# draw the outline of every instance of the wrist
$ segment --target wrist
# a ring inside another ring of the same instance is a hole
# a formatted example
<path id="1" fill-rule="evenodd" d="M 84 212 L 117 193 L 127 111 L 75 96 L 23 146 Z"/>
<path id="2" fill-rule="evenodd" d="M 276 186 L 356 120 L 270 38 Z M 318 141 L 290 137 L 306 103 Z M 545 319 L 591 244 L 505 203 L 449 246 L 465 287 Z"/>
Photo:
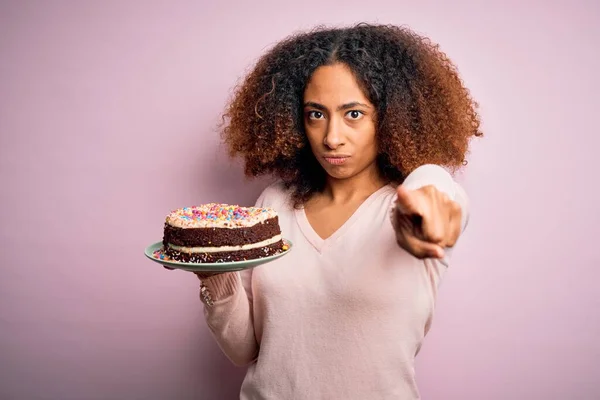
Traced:
<path id="1" fill-rule="evenodd" d="M 202 301 L 208 306 L 212 306 L 216 301 L 228 298 L 234 295 L 238 287 L 241 283 L 239 273 L 235 272 L 220 272 L 216 273 L 196 273 L 200 281 L 200 293 Z M 205 277 L 201 277 L 200 274 L 204 274 Z"/>

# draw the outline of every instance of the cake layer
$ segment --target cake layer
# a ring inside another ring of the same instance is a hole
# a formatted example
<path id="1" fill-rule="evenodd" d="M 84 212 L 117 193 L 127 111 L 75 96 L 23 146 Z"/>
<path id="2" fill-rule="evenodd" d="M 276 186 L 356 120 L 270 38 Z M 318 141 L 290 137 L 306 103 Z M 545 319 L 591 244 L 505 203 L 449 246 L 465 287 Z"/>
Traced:
<path id="1" fill-rule="evenodd" d="M 167 223 L 165 224 L 163 242 L 165 246 L 169 244 L 178 246 L 193 247 L 208 247 L 231 246 L 237 246 L 264 241 L 280 234 L 280 229 L 277 216 L 249 227 L 227 228 L 216 227 L 204 228 L 182 228 L 173 226 Z"/>
<path id="2" fill-rule="evenodd" d="M 184 253 L 190 254 L 197 253 L 211 253 L 224 252 L 237 251 L 248 250 L 262 247 L 270 245 L 278 242 L 282 240 L 281 235 L 277 235 L 269 239 L 258 242 L 248 244 L 240 245 L 227 245 L 208 247 L 193 247 L 179 246 L 171 244 L 170 243 L 164 246 L 170 249 Z"/>
<path id="3" fill-rule="evenodd" d="M 270 256 L 278 253 L 283 250 L 284 244 L 281 240 L 277 242 L 266 246 L 257 248 L 235 251 L 226 251 L 206 253 L 194 253 L 190 254 L 167 248 L 165 250 L 165 254 L 175 261 L 197 263 L 210 263 L 229 262 L 249 260 Z"/>

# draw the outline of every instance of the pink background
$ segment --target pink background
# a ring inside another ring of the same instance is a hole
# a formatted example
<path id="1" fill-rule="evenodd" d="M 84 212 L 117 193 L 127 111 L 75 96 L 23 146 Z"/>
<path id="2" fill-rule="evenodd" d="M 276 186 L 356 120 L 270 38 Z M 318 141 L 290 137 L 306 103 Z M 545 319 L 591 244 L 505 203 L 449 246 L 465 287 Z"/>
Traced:
<path id="1" fill-rule="evenodd" d="M 232 86 L 264 49 L 293 31 L 320 23 L 345 24 L 363 20 L 406 24 L 432 37 L 458 64 L 465 80 L 480 103 L 487 137 L 474 145 L 469 169 L 460 177 L 472 199 L 472 219 L 441 289 L 435 322 L 416 364 L 423 399 L 600 399 L 600 331 L 598 278 L 599 192 L 593 187 L 597 168 L 600 57 L 598 51 L 600 6 L 598 2 L 480 2 L 332 1 L 272 2 L 146 1 L 3 1 L 0 6 L 0 177 L 2 273 L 0 279 L 0 399 L 236 399 L 244 370 L 233 368 L 213 343 L 202 318 L 196 279 L 188 273 L 167 271 L 143 258 L 144 246 L 160 239 L 164 214 L 174 207 L 209 201 L 252 203 L 265 181 L 244 182 L 239 166 L 230 162 L 220 149 L 214 127 Z"/>

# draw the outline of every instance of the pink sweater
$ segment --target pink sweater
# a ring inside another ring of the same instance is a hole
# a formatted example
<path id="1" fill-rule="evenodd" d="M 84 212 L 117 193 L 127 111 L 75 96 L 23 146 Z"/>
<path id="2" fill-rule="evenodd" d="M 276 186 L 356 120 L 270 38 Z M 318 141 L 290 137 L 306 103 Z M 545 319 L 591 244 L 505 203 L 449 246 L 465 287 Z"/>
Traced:
<path id="1" fill-rule="evenodd" d="M 219 275 L 203 280 L 215 303 L 204 308 L 207 323 L 223 352 L 238 366 L 249 365 L 241 390 L 240 399 L 361 399 L 419 399 L 419 394 L 415 380 L 414 361 L 431 323 L 437 289 L 451 254 L 448 250 L 444 261 L 418 260 L 397 246 L 389 214 L 396 193 L 392 186 L 383 187 L 368 198 L 342 227 L 326 240 L 321 239 L 308 222 L 303 210 L 294 210 L 288 202 L 288 194 L 277 183 L 264 190 L 256 205 L 274 207 L 279 213 L 282 232 L 293 244 L 292 252 L 278 260 L 247 271 Z M 432 184 L 460 203 L 463 210 L 463 230 L 466 225 L 468 208 L 467 196 L 444 169 L 428 164 L 415 170 L 404 183 L 410 190 Z"/>

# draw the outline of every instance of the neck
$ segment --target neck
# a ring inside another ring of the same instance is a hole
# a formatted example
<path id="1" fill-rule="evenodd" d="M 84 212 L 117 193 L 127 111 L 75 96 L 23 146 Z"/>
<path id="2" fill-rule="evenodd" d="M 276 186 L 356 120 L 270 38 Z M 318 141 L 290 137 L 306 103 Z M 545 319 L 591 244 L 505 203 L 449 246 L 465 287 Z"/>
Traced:
<path id="1" fill-rule="evenodd" d="M 375 164 L 374 164 L 352 177 L 344 179 L 338 179 L 328 176 L 323 195 L 327 197 L 334 203 L 343 203 L 354 200 L 366 198 L 382 187 L 387 183 L 380 174 Z"/>

